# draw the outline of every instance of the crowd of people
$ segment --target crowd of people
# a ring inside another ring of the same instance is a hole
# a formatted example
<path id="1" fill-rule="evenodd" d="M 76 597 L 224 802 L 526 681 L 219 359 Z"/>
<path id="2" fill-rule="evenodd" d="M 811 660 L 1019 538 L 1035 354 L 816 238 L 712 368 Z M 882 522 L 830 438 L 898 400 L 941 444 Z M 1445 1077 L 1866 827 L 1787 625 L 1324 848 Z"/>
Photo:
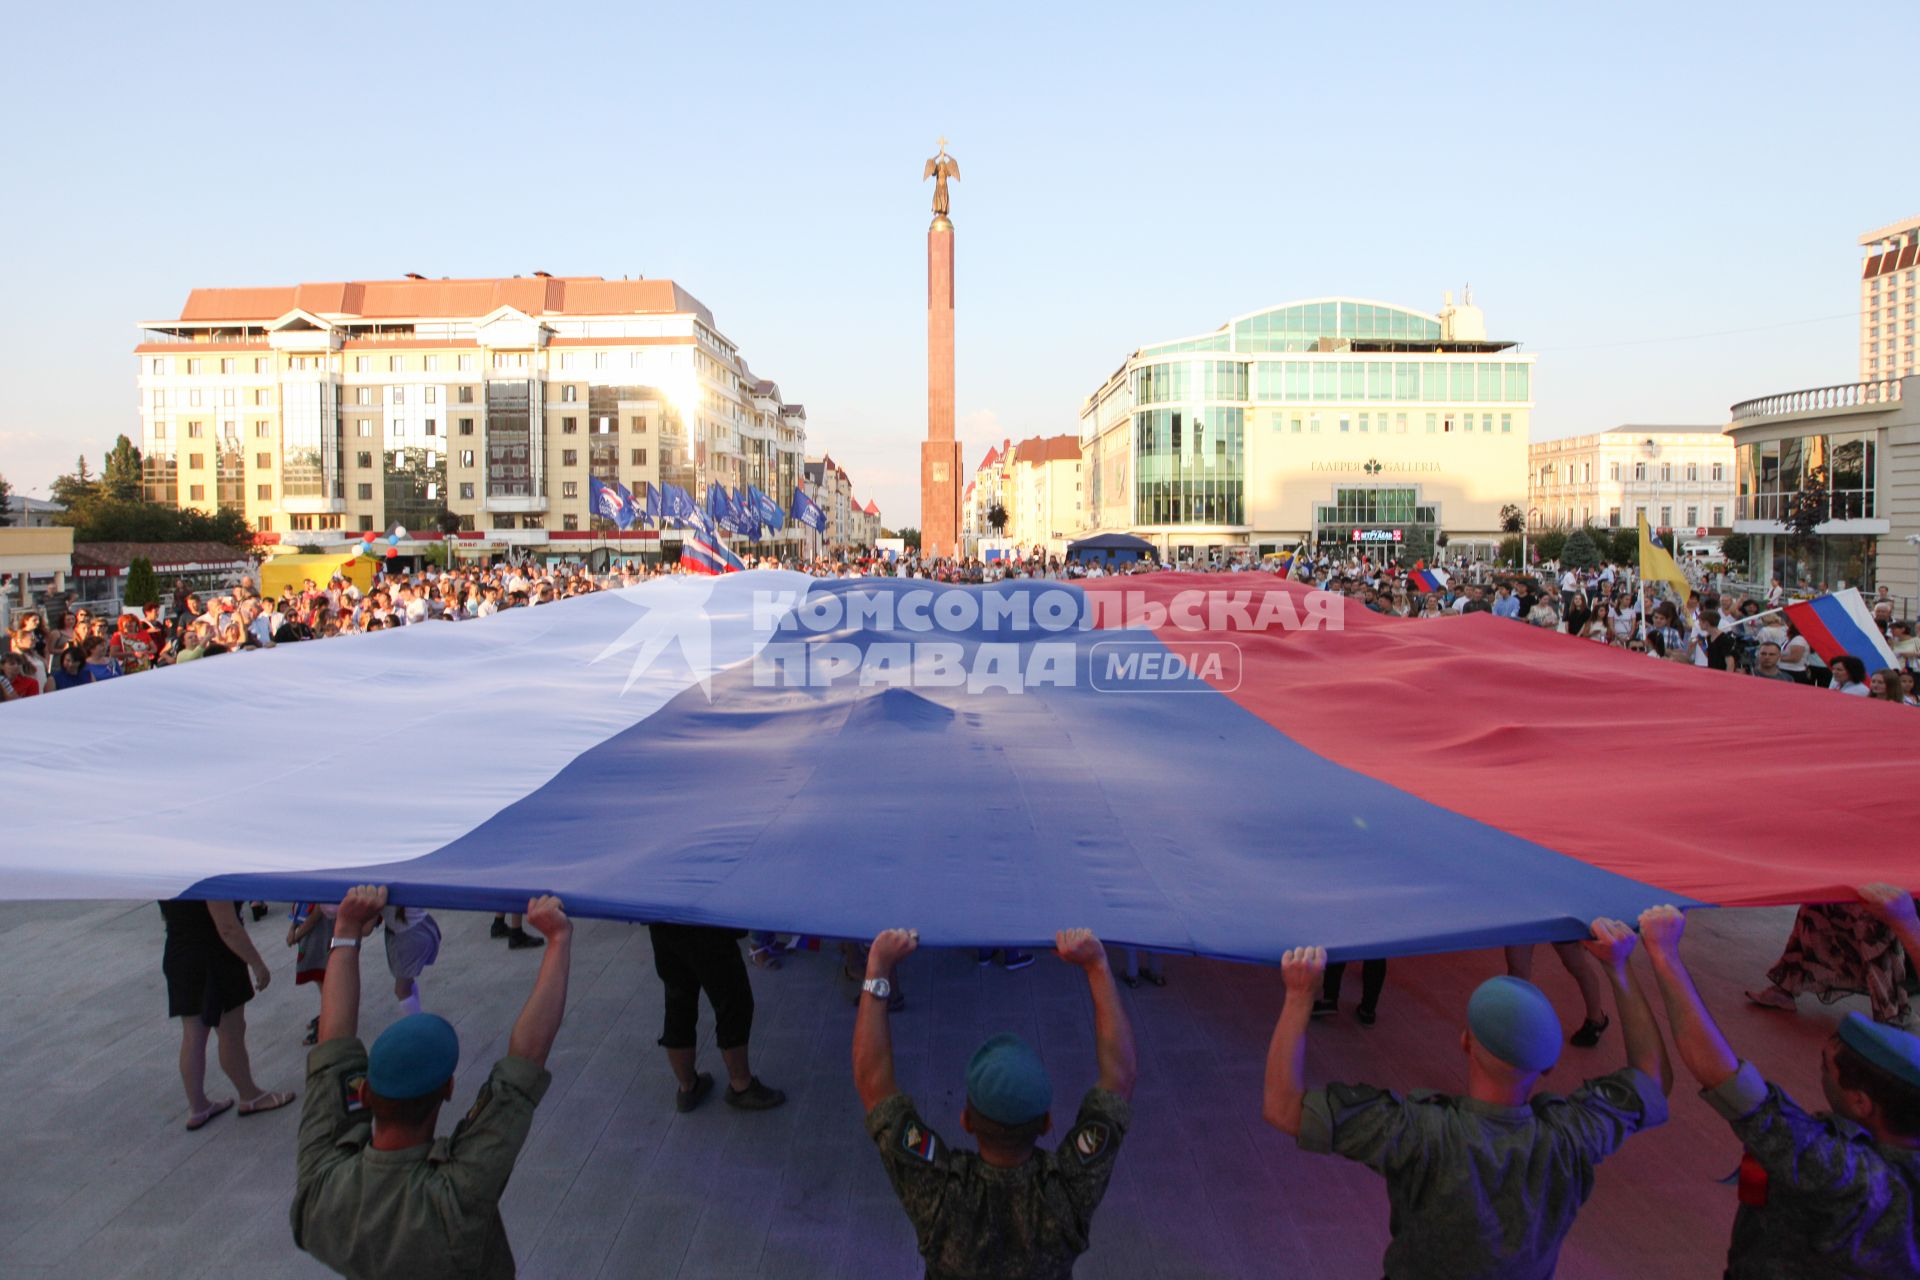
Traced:
<path id="1" fill-rule="evenodd" d="M 1282 959 L 1284 998 L 1267 1053 L 1258 1114 L 1307 1151 L 1361 1162 L 1385 1179 L 1391 1209 L 1387 1277 L 1533 1278 L 1553 1275 L 1561 1247 L 1609 1154 L 1667 1120 L 1675 1076 L 1667 1045 L 1745 1150 L 1725 1274 L 1733 1279 L 1920 1276 L 1920 1036 L 1848 1013 L 1820 1054 L 1826 1110 L 1808 1111 L 1729 1045 L 1682 959 L 1683 913 L 1656 905 L 1634 923 L 1597 919 L 1582 947 L 1622 1028 L 1624 1065 L 1593 1072 L 1565 1096 L 1539 1088 L 1572 1038 L 1539 988 L 1510 972 L 1484 980 L 1463 1009 L 1466 1092 L 1402 1094 L 1365 1083 L 1310 1083 L 1307 1030 L 1338 988 L 1324 948 L 1294 947 Z M 299 919 L 325 918 L 325 947 L 302 945 L 298 971 L 322 987 L 303 1090 L 291 1222 L 296 1245 L 347 1277 L 513 1275 L 515 1261 L 498 1205 L 552 1076 L 546 1066 L 565 1016 L 573 927 L 556 897 L 529 900 L 523 919 L 547 943 L 530 995 L 469 1111 L 445 1136 L 438 1120 L 454 1094 L 461 1039 L 450 1021 L 420 1008 L 416 975 L 438 950 L 406 941 L 432 916 L 391 904 L 387 888 L 367 885 Z M 961 1123 L 973 1145 L 955 1146 L 929 1123 L 896 1077 L 891 1035 L 901 964 L 919 948 L 917 931 L 891 928 L 846 952 L 855 963 L 852 1075 L 867 1130 L 932 1277 L 1068 1277 L 1084 1250 L 1132 1121 L 1138 1055 L 1108 948 L 1088 930 L 1061 930 L 1054 951 L 1085 976 L 1092 1009 L 1095 1078 L 1051 1149 L 1053 1076 L 1039 1054 L 1015 1034 L 991 1035 L 965 1063 Z M 246 1055 L 244 1005 L 270 978 L 234 903 L 167 902 L 169 1001 L 182 1026 L 181 1068 L 195 1129 L 236 1105 L 207 1098 L 202 1079 L 210 1030 L 244 1115 L 291 1105 L 296 1095 L 254 1083 Z M 657 924 L 650 927 L 676 1112 L 695 1111 L 717 1086 L 695 1063 L 700 997 L 710 1004 L 731 1106 L 762 1112 L 787 1100 L 755 1076 L 747 1060 L 754 1006 L 739 930 Z M 359 1037 L 361 943 L 382 932 L 402 1014 L 369 1047 Z M 1850 909 L 1875 921 L 1902 954 L 1920 953 L 1920 922 L 1908 890 L 1869 883 Z M 1642 950 L 1668 1028 L 1664 1034 L 1631 955 Z M 295 927 L 290 945 L 316 935 Z"/>
<path id="2" fill-rule="evenodd" d="M 1064 558 L 1036 546 L 1028 554 L 940 559 L 872 550 L 806 558 L 767 556 L 746 561 L 748 567 L 796 570 L 818 578 L 898 577 L 976 585 L 1024 578 L 1074 580 L 1153 572 L 1277 573 L 1351 599 L 1358 607 L 1388 616 L 1426 618 L 1479 612 L 1669 661 L 1920 706 L 1914 682 L 1920 651 L 1914 620 L 1896 617 L 1896 603 L 1882 586 L 1871 599 L 1872 616 L 1899 665 L 1871 667 L 1857 654 L 1825 661 L 1780 609 L 1782 594 L 1778 579 L 1761 595 L 1717 590 L 1704 583 L 1681 601 L 1657 585 L 1642 593 L 1631 566 L 1561 567 L 1507 573 L 1481 562 L 1454 560 L 1431 579 L 1392 559 L 1301 554 L 1281 561 L 1239 561 L 1223 566 L 1142 558 L 1118 563 Z M 593 573 L 582 564 L 470 566 L 387 572 L 364 592 L 340 575 L 264 598 L 248 575 L 224 593 L 195 592 L 178 580 L 168 601 L 110 617 L 87 607 L 19 615 L 0 661 L 0 702 L 213 656 L 434 621 L 463 621 L 688 572 L 677 564 L 627 562 Z"/>

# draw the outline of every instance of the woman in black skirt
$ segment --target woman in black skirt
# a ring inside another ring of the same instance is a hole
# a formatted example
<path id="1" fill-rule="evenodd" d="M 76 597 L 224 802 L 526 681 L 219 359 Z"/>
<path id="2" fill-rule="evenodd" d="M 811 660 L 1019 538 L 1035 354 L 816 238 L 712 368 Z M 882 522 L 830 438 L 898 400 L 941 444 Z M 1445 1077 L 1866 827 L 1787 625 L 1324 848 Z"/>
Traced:
<path id="1" fill-rule="evenodd" d="M 210 1101 L 204 1090 L 208 1035 L 217 1029 L 219 1064 L 241 1097 L 239 1115 L 252 1115 L 286 1106 L 294 1099 L 293 1093 L 268 1093 L 254 1083 L 245 1038 L 244 1004 L 270 983 L 270 973 L 240 921 L 239 904 L 231 902 L 164 901 L 159 904 L 167 925 L 163 969 L 168 985 L 169 1015 L 181 1020 L 180 1073 L 190 1106 L 188 1130 L 196 1130 L 235 1105 L 233 1099 Z"/>

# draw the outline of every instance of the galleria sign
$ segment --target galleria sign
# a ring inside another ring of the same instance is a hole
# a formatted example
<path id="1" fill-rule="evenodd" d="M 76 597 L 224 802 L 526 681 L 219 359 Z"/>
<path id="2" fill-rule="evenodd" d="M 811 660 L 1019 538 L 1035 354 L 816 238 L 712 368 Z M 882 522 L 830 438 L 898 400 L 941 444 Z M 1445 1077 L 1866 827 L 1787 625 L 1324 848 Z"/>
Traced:
<path id="1" fill-rule="evenodd" d="M 1312 472 L 1361 473 L 1371 476 L 1383 473 L 1401 474 L 1424 473 L 1439 473 L 1442 469 L 1438 462 L 1383 462 L 1371 458 L 1364 461 L 1314 461 L 1308 465 Z"/>

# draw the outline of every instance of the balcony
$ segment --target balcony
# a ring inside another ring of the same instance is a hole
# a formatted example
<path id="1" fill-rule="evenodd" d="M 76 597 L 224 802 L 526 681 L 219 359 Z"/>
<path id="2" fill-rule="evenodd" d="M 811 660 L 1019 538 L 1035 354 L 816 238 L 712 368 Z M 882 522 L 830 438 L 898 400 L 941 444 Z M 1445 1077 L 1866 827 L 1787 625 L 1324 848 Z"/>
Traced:
<path id="1" fill-rule="evenodd" d="M 1798 415 L 1813 415 L 1849 411 L 1876 411 L 1888 408 L 1902 400 L 1903 379 L 1883 379 L 1786 392 L 1737 403 L 1730 408 L 1730 416 L 1735 426 L 1749 425 L 1760 419 Z"/>

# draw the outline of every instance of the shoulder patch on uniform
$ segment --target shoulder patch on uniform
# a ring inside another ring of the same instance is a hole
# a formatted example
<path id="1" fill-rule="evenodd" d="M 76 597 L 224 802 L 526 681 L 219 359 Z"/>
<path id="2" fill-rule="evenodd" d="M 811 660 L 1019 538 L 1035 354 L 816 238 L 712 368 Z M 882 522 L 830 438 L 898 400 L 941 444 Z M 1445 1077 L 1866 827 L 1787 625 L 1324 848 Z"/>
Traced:
<path id="1" fill-rule="evenodd" d="M 1097 1121 L 1087 1123 L 1075 1131 L 1071 1138 L 1072 1148 L 1082 1164 L 1090 1164 L 1100 1157 L 1111 1145 L 1112 1131 L 1106 1123 Z"/>
<path id="2" fill-rule="evenodd" d="M 456 1135 L 461 1131 L 476 1123 L 490 1104 L 492 1098 L 491 1081 L 483 1083 L 477 1094 L 473 1105 L 456 1127 Z"/>
<path id="3" fill-rule="evenodd" d="M 366 1082 L 366 1074 L 362 1072 L 350 1072 L 340 1077 L 343 1110 L 350 1116 L 365 1110 L 363 1088 Z"/>
<path id="4" fill-rule="evenodd" d="M 902 1127 L 900 1145 L 903 1151 L 912 1156 L 928 1163 L 934 1162 L 939 1153 L 939 1140 L 932 1130 L 916 1121 L 909 1121 Z"/>

